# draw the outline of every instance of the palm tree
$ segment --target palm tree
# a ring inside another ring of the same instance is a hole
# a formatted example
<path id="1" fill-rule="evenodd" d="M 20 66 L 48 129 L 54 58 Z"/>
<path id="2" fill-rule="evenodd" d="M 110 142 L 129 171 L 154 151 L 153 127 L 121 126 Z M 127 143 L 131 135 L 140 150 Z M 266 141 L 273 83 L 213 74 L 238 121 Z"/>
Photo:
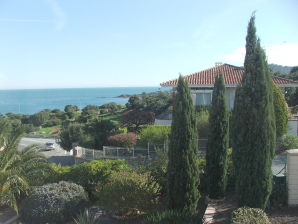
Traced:
<path id="1" fill-rule="evenodd" d="M 21 151 L 17 151 L 17 146 L 22 132 L 22 128 L 18 127 L 11 133 L 7 132 L 8 129 L 4 125 L 8 125 L 7 120 L 0 119 L 0 148 L 3 151 L 0 151 L 0 205 L 5 205 L 9 206 L 18 212 L 18 205 L 21 199 L 28 194 L 32 186 L 37 186 L 43 184 L 43 180 L 46 173 L 50 170 L 49 163 L 45 157 L 38 152 L 39 147 L 35 145 L 30 146 Z"/>

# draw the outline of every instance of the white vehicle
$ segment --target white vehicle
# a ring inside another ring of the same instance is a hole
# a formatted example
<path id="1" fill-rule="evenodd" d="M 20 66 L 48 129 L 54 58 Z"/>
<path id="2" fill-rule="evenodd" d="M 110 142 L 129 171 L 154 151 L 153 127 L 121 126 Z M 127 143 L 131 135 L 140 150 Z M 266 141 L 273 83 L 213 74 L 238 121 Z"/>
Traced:
<path id="1" fill-rule="evenodd" d="M 44 149 L 47 151 L 54 150 L 55 148 L 54 143 L 48 142 L 46 143 L 45 144 L 46 148 Z"/>

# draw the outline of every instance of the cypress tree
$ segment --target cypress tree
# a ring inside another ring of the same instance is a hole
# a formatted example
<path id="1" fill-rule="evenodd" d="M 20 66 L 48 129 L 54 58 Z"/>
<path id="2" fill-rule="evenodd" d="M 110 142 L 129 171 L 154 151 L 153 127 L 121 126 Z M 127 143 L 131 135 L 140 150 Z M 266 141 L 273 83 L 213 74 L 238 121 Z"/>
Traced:
<path id="1" fill-rule="evenodd" d="M 246 54 L 244 64 L 244 73 L 242 83 L 236 90 L 235 102 L 233 116 L 233 159 L 236 175 L 236 192 L 239 206 L 244 206 L 255 207 L 264 209 L 267 203 L 272 187 L 272 173 L 271 168 L 275 145 L 275 124 L 273 102 L 272 78 L 269 70 L 264 51 L 260 45 L 260 40 L 256 37 L 255 16 L 253 15 L 249 21 L 246 42 Z"/>
<path id="2" fill-rule="evenodd" d="M 196 118 L 191 96 L 190 91 L 187 84 L 180 75 L 178 82 L 177 91 L 174 98 L 173 114 L 168 157 L 169 155 L 168 172 L 168 205 L 169 209 L 193 213 L 196 211 L 196 208 L 199 197 L 198 184 L 199 186 L 199 173 L 198 166 L 196 162 L 197 155 L 196 152 L 196 143 L 197 137 L 196 132 Z"/>
<path id="3" fill-rule="evenodd" d="M 274 107 L 276 126 L 276 137 L 280 137 L 287 132 L 289 115 L 288 114 L 288 109 L 286 101 L 284 96 L 279 87 L 275 84 L 273 84 L 273 97 Z"/>
<path id="4" fill-rule="evenodd" d="M 224 81 L 222 75 L 219 75 L 216 79 L 213 92 L 212 101 L 212 105 L 210 109 L 209 123 L 210 125 L 208 141 L 208 145 L 206 157 L 206 171 L 208 179 L 208 189 L 210 198 L 220 198 L 224 196 L 226 185 L 227 161 L 227 152 L 229 136 L 229 116 L 228 114 L 225 96 L 225 90 Z"/>

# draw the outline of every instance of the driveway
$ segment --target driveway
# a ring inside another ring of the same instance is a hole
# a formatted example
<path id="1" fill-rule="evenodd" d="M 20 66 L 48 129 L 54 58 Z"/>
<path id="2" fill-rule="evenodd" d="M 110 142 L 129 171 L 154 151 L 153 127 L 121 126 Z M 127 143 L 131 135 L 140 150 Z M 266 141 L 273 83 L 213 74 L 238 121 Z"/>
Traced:
<path id="1" fill-rule="evenodd" d="M 64 150 L 56 143 L 54 138 L 37 138 L 23 137 L 20 141 L 19 145 L 18 146 L 18 150 L 22 150 L 26 147 L 35 144 L 36 144 L 42 147 L 41 148 L 40 152 L 45 155 L 48 160 L 52 162 L 61 164 L 62 165 L 70 165 L 74 164 L 74 159 L 72 155 L 68 152 Z M 42 150 L 46 148 L 44 144 L 48 142 L 53 143 L 55 148 L 56 149 L 48 151 Z"/>

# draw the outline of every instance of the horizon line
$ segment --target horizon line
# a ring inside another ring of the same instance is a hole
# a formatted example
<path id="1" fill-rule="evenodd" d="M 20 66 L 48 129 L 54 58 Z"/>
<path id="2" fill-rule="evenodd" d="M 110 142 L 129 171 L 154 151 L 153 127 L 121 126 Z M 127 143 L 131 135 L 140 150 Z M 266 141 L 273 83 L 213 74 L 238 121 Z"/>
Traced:
<path id="1" fill-rule="evenodd" d="M 89 89 L 106 88 L 163 88 L 165 87 L 157 86 L 112 86 L 110 87 L 57 87 L 39 88 L 17 88 L 1 89 L 0 87 L 0 91 L 13 90 L 47 90 L 64 89 Z"/>

